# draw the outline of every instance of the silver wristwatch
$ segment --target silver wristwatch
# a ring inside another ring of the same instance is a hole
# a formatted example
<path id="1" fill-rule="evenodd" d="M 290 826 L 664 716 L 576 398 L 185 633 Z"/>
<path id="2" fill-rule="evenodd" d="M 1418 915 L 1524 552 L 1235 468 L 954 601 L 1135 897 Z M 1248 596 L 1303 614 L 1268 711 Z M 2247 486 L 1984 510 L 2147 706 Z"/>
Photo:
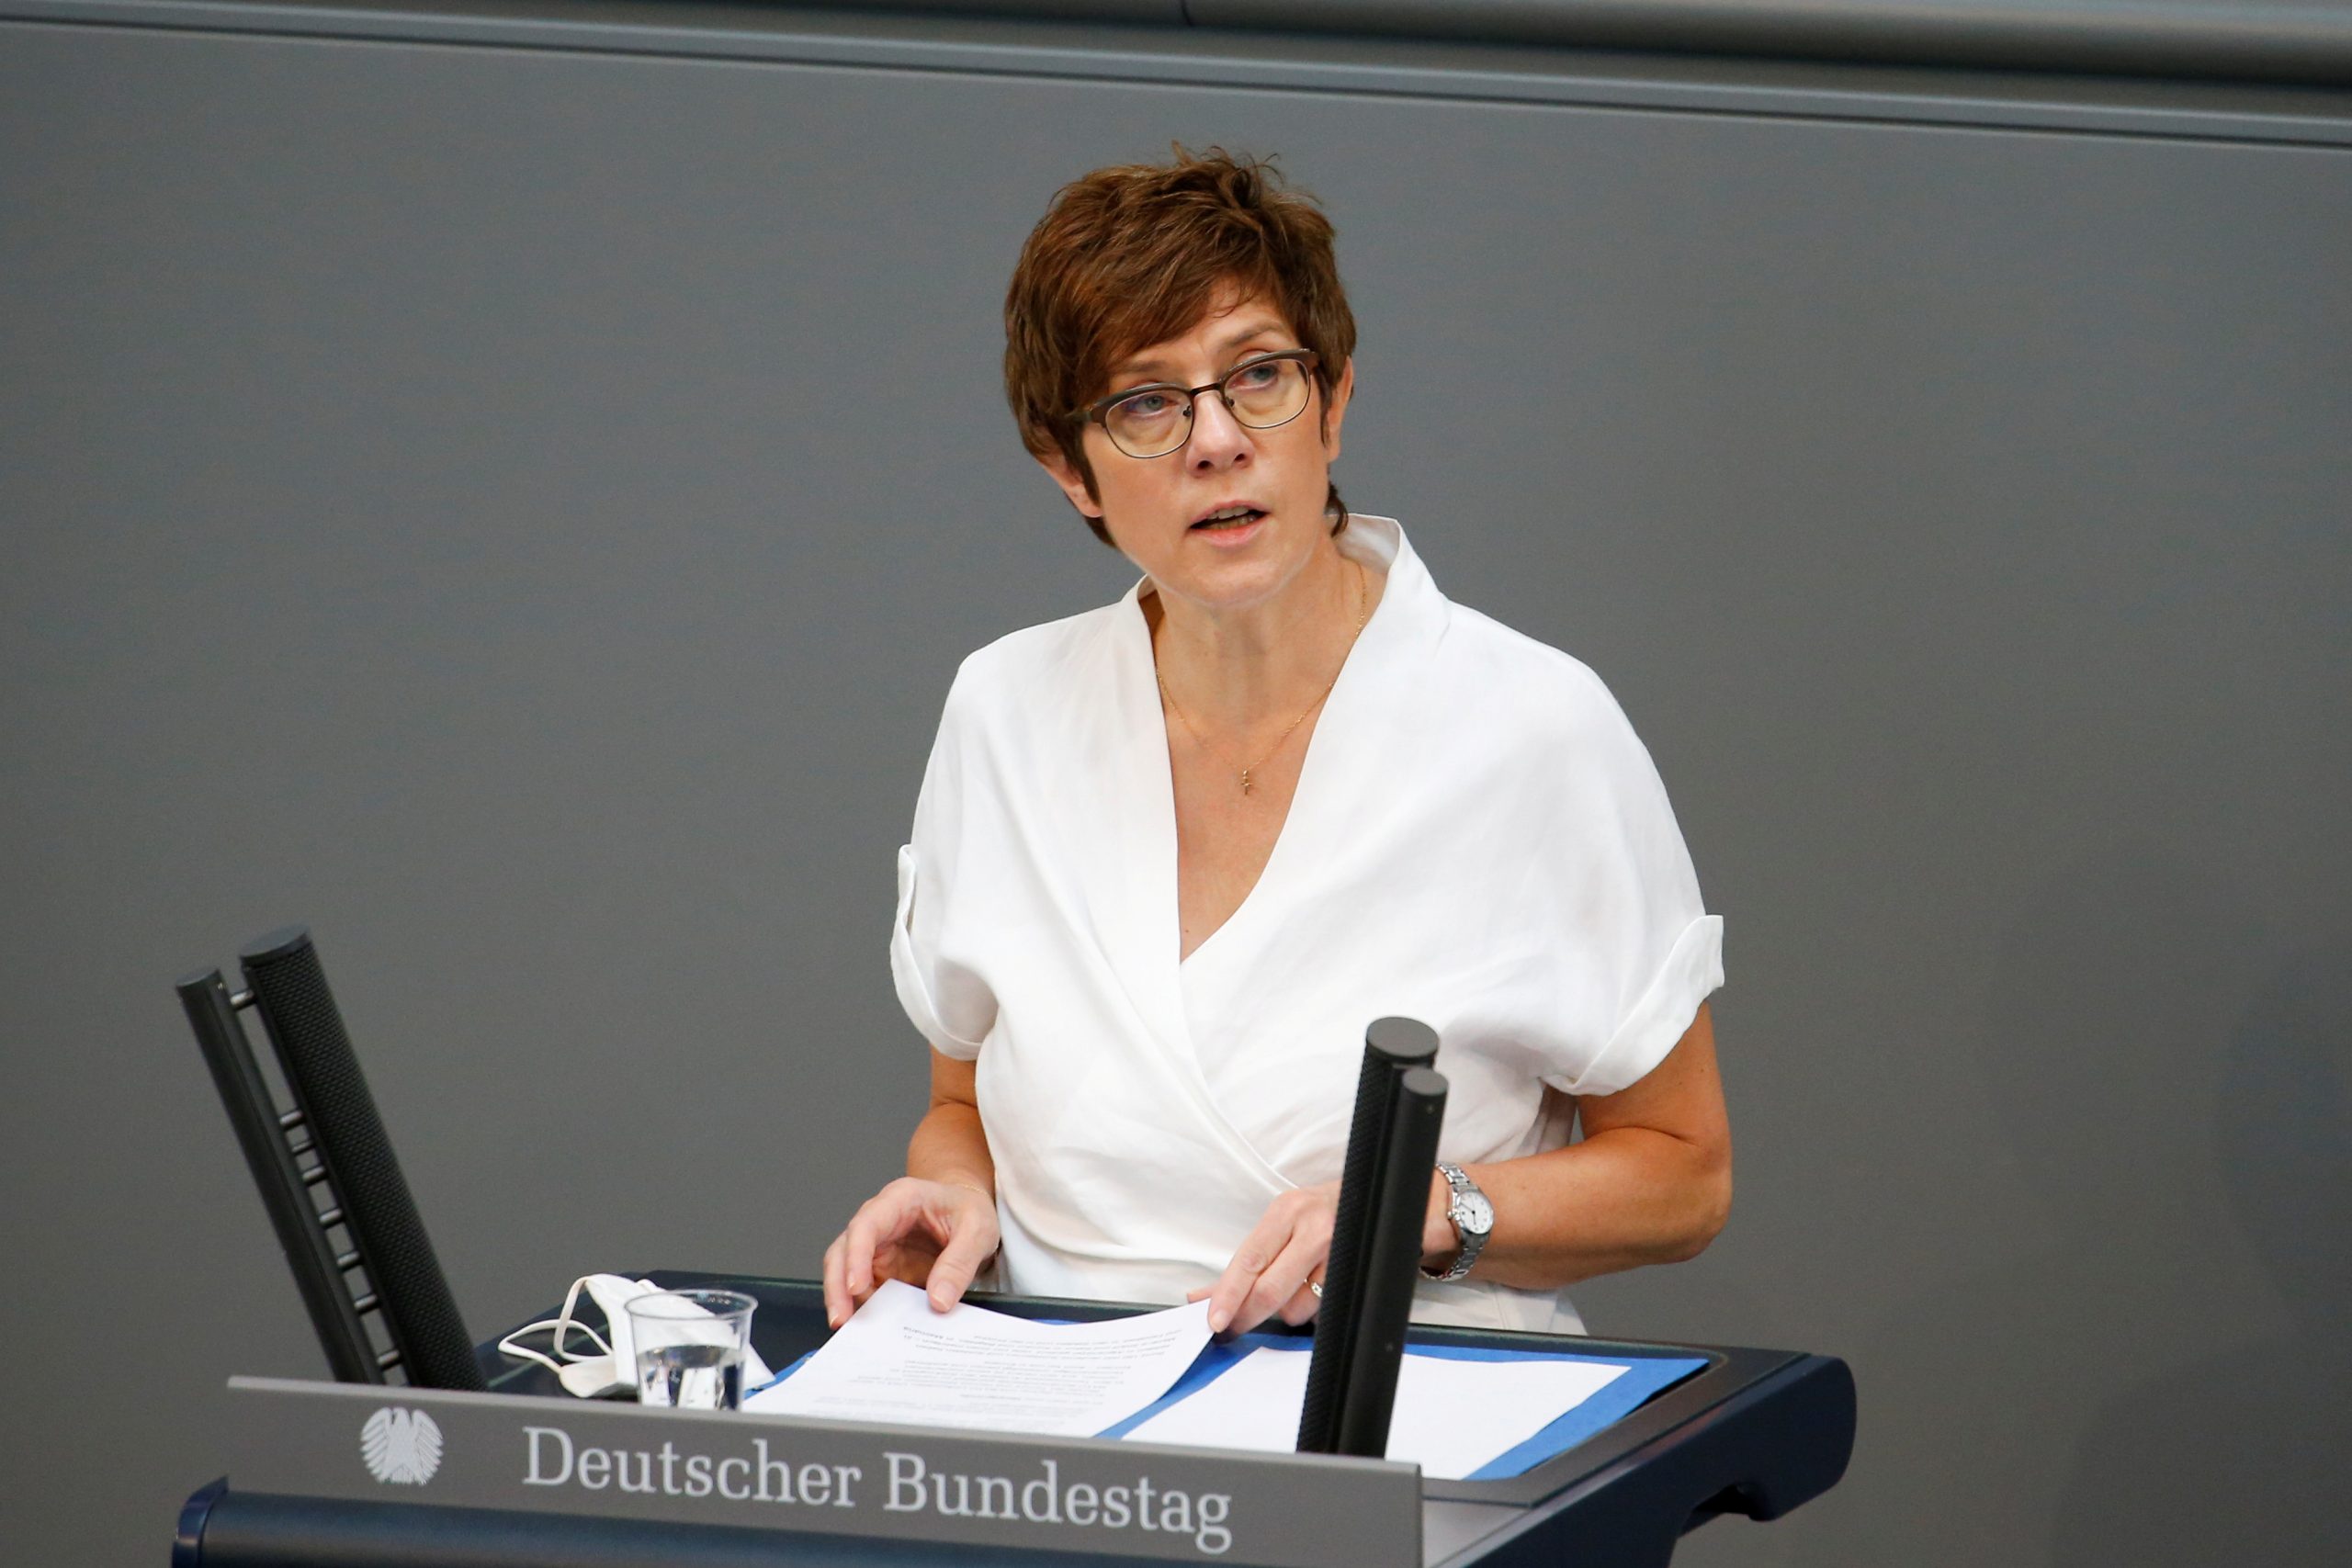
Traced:
<path id="1" fill-rule="evenodd" d="M 1488 1199 L 1459 1165 L 1439 1161 L 1435 1168 L 1443 1176 L 1452 1192 L 1446 1216 L 1455 1230 L 1459 1249 L 1453 1263 L 1442 1273 L 1423 1269 L 1423 1277 L 1440 1282 L 1458 1280 L 1470 1272 L 1485 1247 L 1493 1227 L 1494 1213 Z"/>

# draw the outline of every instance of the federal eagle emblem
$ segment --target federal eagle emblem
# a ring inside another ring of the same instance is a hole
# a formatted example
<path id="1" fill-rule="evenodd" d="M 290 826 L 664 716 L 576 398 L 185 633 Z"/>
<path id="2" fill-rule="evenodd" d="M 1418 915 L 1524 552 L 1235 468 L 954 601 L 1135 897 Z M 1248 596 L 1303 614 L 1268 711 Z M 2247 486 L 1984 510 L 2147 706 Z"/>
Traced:
<path id="1" fill-rule="evenodd" d="M 364 1424 L 360 1438 L 361 1455 L 369 1472 L 379 1482 L 397 1484 L 423 1484 L 436 1472 L 442 1456 L 443 1438 L 436 1423 L 425 1412 L 390 1406 L 378 1409 Z"/>

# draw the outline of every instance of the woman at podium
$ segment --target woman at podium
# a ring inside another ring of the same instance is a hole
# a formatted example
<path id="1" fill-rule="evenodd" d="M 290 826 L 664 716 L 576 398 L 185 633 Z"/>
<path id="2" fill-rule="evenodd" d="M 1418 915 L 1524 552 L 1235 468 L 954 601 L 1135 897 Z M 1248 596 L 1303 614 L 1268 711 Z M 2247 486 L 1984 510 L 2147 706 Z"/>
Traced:
<path id="1" fill-rule="evenodd" d="M 943 1310 L 979 1277 L 1026 1293 L 1166 1303 L 1211 1294 L 1215 1329 L 1314 1315 L 1367 1021 L 1399 1013 L 1434 1027 L 1452 1094 L 1430 1204 L 1416 1318 L 1519 1330 L 1579 1332 L 1565 1287 L 1597 1274 L 1693 1256 L 1720 1230 L 1730 1202 L 1730 1144 L 1705 999 L 1721 982 L 1720 940 L 1652 761 L 1601 682 L 1578 661 L 1446 599 L 1397 521 L 1348 513 L 1330 477 L 1355 381 L 1355 333 L 1324 215 L 1258 162 L 1216 153 L 1095 172 L 1063 189 L 1025 243 L 1007 297 L 1006 388 L 1023 443 L 1091 529 L 1142 573 L 1119 602 L 1007 636 L 967 658 L 950 688 L 899 870 L 890 958 L 899 1000 L 932 1049 L 931 1103 L 910 1141 L 907 1173 L 862 1206 L 825 1256 L 827 1310 L 838 1324 L 886 1277 L 923 1285 Z M 1513 398 L 1464 355 L 1397 375 L 1389 400 Z"/>

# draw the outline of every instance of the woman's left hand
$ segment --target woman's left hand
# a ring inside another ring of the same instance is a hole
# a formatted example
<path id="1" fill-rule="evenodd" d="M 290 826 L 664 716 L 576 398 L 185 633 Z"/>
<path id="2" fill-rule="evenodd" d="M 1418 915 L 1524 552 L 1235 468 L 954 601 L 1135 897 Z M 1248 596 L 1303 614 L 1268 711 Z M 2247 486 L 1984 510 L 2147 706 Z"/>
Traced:
<path id="1" fill-rule="evenodd" d="M 1191 1293 L 1190 1300 L 1210 1299 L 1208 1326 L 1213 1333 L 1244 1333 L 1273 1315 L 1295 1326 L 1314 1318 L 1320 1301 L 1308 1285 L 1321 1283 L 1336 1221 L 1337 1182 L 1288 1190 L 1274 1199 L 1211 1289 Z"/>

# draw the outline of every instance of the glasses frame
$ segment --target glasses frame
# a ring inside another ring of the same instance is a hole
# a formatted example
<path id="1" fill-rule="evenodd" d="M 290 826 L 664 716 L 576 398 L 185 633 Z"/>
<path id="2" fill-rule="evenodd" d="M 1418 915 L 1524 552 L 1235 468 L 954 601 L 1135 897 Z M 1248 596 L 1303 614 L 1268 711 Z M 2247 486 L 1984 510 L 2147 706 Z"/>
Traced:
<path id="1" fill-rule="evenodd" d="M 1216 391 L 1238 424 L 1251 430 L 1276 429 L 1297 419 L 1314 400 L 1315 374 L 1319 365 L 1319 354 L 1308 348 L 1295 348 L 1254 355 L 1238 364 L 1218 379 L 1192 389 L 1174 382 L 1148 383 L 1122 389 L 1095 401 L 1073 416 L 1080 423 L 1100 425 L 1115 450 L 1134 460 L 1149 461 L 1182 451 L 1193 431 L 1193 409 L 1201 394 Z M 1183 438 L 1165 451 L 1140 457 L 1121 446 L 1108 426 L 1107 416 L 1114 407 L 1133 398 L 1153 392 L 1177 393 L 1185 399 Z M 1227 388 L 1235 377 L 1270 362 L 1296 362 L 1309 379 L 1309 395 L 1295 412 L 1266 424 L 1255 424 L 1243 418 Z"/>

